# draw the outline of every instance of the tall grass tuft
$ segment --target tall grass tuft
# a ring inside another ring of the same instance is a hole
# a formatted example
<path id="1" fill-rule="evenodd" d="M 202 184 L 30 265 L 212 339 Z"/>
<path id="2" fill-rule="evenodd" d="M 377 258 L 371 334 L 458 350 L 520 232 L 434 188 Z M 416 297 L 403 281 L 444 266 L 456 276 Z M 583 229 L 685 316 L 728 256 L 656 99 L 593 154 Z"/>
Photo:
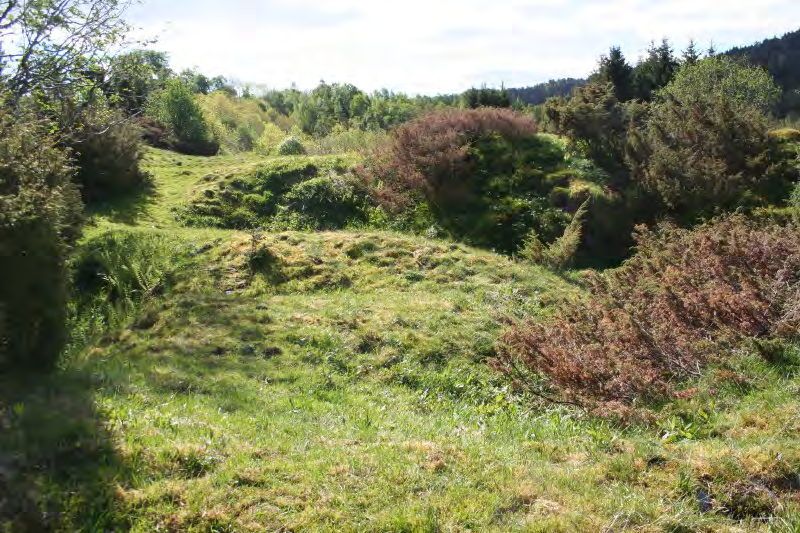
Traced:
<path id="1" fill-rule="evenodd" d="M 536 264 L 544 265 L 557 270 L 565 269 L 573 263 L 581 244 L 583 233 L 583 226 L 587 213 L 590 200 L 586 199 L 574 214 L 570 223 L 565 230 L 562 236 L 548 246 L 544 245 L 534 230 L 530 231 L 524 243 L 520 253 L 522 257 Z"/>

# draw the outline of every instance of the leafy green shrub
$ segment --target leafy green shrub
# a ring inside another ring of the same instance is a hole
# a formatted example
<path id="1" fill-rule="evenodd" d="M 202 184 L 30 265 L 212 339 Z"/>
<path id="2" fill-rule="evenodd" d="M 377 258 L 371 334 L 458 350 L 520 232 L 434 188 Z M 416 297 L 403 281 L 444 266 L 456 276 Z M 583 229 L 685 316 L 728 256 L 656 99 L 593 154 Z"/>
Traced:
<path id="1" fill-rule="evenodd" d="M 587 277 L 588 296 L 579 300 L 564 300 L 549 320 L 530 320 L 516 324 L 503 335 L 496 367 L 527 383 L 531 373 L 544 374 L 565 399 L 590 404 L 597 402 L 632 403 L 643 398 L 662 398 L 675 394 L 675 386 L 712 362 L 725 357 L 745 339 L 800 337 L 800 227 L 771 225 L 762 226 L 739 215 L 689 230 L 664 225 L 654 232 L 644 230 L 639 234 L 637 254 L 618 269 Z"/>
<path id="2" fill-rule="evenodd" d="M 177 78 L 167 81 L 165 88 L 151 95 L 146 108 L 149 116 L 168 127 L 175 139 L 173 145 L 174 149 L 184 153 L 195 155 L 213 155 L 218 152 L 219 146 L 212 138 L 212 132 L 202 109 L 190 87 L 183 80 Z"/>
<path id="3" fill-rule="evenodd" d="M 286 133 L 276 125 L 271 123 L 264 124 L 264 128 L 258 140 L 257 139 L 255 149 L 260 153 L 268 155 L 274 154 L 277 150 L 278 145 L 280 144 L 285 137 Z"/>
<path id="4" fill-rule="evenodd" d="M 733 107 L 741 109 L 755 109 L 765 116 L 775 109 L 780 101 L 781 91 L 767 70 L 752 66 L 724 55 L 705 58 L 697 63 L 684 65 L 677 73 L 675 77 L 660 93 L 662 99 L 666 93 L 680 101 L 703 99 L 729 101 Z"/>
<path id="5" fill-rule="evenodd" d="M 236 131 L 238 139 L 238 148 L 242 151 L 252 151 L 256 145 L 258 137 L 254 129 L 250 126 L 246 124 L 242 124 L 237 127 Z"/>
<path id="6" fill-rule="evenodd" d="M 118 195 L 136 193 L 151 185 L 151 176 L 140 168 L 141 150 L 141 133 L 139 128 L 120 114 L 100 103 L 89 108 L 83 115 L 81 128 L 70 136 L 69 144 L 75 157 L 76 179 L 80 185 L 83 198 L 88 203 L 106 200 Z"/>
<path id="7" fill-rule="evenodd" d="M 282 156 L 295 155 L 302 155 L 306 153 L 305 149 L 300 141 L 292 137 L 290 137 L 285 139 L 278 145 L 277 150 L 277 154 Z"/>
<path id="8" fill-rule="evenodd" d="M 71 181 L 71 168 L 66 154 L 56 147 L 56 141 L 48 135 L 49 125 L 35 120 L 21 111 L 12 111 L 3 100 L 0 112 L 0 369 L 17 371 L 46 371 L 56 364 L 66 341 L 67 275 L 65 264 L 68 244 L 77 236 L 82 208 L 78 191 Z"/>

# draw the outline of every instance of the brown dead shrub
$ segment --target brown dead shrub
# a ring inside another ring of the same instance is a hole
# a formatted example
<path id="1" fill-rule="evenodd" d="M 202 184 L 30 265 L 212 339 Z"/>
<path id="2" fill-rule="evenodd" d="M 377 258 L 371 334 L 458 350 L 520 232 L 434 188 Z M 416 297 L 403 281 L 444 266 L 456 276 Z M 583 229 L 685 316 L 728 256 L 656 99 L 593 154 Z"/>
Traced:
<path id="1" fill-rule="evenodd" d="M 616 270 L 586 276 L 587 298 L 562 301 L 552 319 L 541 322 L 528 321 L 516 323 L 503 335 L 495 366 L 521 380 L 532 371 L 547 377 L 566 399 L 583 403 L 631 403 L 640 398 L 662 398 L 674 395 L 675 384 L 700 373 L 704 366 L 722 357 L 748 338 L 797 338 L 800 334 L 800 317 L 796 311 L 800 302 L 800 227 L 758 224 L 741 216 L 731 216 L 689 231 L 665 224 L 653 231 L 639 228 L 637 254 Z"/>

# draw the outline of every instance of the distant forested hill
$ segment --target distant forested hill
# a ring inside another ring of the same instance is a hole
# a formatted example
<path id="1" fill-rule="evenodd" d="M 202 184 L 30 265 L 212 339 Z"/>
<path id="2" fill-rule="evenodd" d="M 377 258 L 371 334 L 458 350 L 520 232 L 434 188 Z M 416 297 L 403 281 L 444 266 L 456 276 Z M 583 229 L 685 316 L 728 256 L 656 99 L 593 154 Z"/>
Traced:
<path id="1" fill-rule="evenodd" d="M 551 80 L 545 83 L 541 83 L 533 86 L 520 88 L 511 88 L 507 90 L 510 95 L 512 100 L 518 100 L 527 104 L 536 105 L 544 103 L 548 98 L 560 96 L 567 96 L 571 95 L 575 87 L 585 85 L 588 81 L 584 79 L 567 78 L 565 79 Z"/>
<path id="2" fill-rule="evenodd" d="M 785 93 L 779 111 L 779 115 L 786 116 L 800 117 L 800 29 L 779 37 L 773 38 L 748 46 L 734 48 L 723 53 L 734 58 L 743 58 L 755 65 L 761 66 L 767 69 Z M 565 78 L 526 87 L 508 89 L 511 98 L 532 105 L 541 104 L 550 97 L 571 95 L 574 87 L 587 84 L 587 79 Z"/>
<path id="3" fill-rule="evenodd" d="M 746 58 L 750 63 L 767 68 L 778 84 L 784 90 L 784 97 L 780 111 L 782 115 L 800 115 L 800 61 L 800 30 L 785 34 L 781 37 L 764 40 L 760 43 L 745 47 L 738 47 L 730 50 L 725 54 L 735 58 Z"/>

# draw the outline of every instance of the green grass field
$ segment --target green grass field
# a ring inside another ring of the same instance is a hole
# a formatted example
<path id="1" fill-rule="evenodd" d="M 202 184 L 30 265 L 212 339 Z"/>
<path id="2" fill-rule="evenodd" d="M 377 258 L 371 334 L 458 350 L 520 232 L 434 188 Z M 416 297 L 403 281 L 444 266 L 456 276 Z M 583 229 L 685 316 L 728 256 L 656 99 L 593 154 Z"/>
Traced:
<path id="1" fill-rule="evenodd" d="M 612 532 L 800 531 L 800 353 L 788 351 L 781 363 L 769 364 L 746 351 L 736 355 L 737 380 L 712 373 L 698 384 L 698 394 L 659 409 L 652 421 L 628 424 L 592 418 L 576 408 L 548 404 L 517 390 L 487 365 L 502 327 L 515 317 L 548 313 L 548 302 L 555 294 L 577 290 L 567 277 L 460 244 L 392 233 L 255 233 L 179 228 L 171 212 L 208 184 L 206 176 L 246 169 L 260 161 L 253 157 L 194 158 L 152 150 L 145 165 L 154 175 L 155 189 L 142 197 L 96 209 L 83 246 L 119 237 L 148 244 L 139 265 L 158 265 L 160 282 L 124 324 L 72 352 L 62 371 L 44 383 L 4 383 L 0 411 L 0 483 L 13 488 L 0 504 L 0 531 L 188 531 L 192 532 L 275 531 L 449 532 L 453 531 Z"/>

